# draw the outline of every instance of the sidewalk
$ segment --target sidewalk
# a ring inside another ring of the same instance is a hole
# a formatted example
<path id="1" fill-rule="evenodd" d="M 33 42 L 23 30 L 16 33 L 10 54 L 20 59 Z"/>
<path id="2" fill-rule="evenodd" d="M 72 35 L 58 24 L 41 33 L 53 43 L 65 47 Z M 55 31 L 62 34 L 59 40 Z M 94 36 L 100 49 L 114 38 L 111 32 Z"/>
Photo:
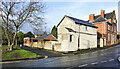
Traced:
<path id="1" fill-rule="evenodd" d="M 60 53 L 56 52 L 43 49 L 35 48 L 28 47 L 26 46 L 22 46 L 21 49 L 27 50 L 37 54 L 39 55 L 48 56 L 48 58 L 51 57 L 59 57 L 63 56 L 62 53 Z"/>
<path id="2" fill-rule="evenodd" d="M 102 48 L 100 48 L 89 49 L 77 51 L 65 53 L 60 52 L 62 53 L 59 52 L 48 50 L 36 48 L 26 47 L 28 46 L 22 46 L 21 49 L 27 50 L 40 55 L 45 56 L 44 58 L 58 57 L 70 55 L 79 55 L 79 54 L 83 55 L 91 52 L 92 53 L 97 51 L 101 51 L 105 49 L 109 49 L 117 46 L 118 45 L 120 45 L 119 43 L 117 44 L 115 44 L 110 46 L 106 46 Z M 43 57 L 41 58 L 28 58 L 22 59 L 18 59 L 14 61 L 13 60 L 9 61 L 9 60 L 4 62 L 0 62 L 1 63 L 8 63 L 21 62 L 34 60 L 41 59 L 43 59 Z M 17 62 L 17 60 L 18 60 L 18 61 Z"/>
<path id="3" fill-rule="evenodd" d="M 70 52 L 64 53 L 66 52 L 59 52 L 48 50 L 37 48 L 24 46 L 21 47 L 22 49 L 30 51 L 40 55 L 47 56 L 49 57 L 47 58 L 52 57 L 59 57 L 67 55 L 65 56 L 70 55 L 84 54 L 89 52 L 93 52 L 102 50 L 107 49 L 113 47 L 114 47 L 120 44 L 119 42 L 118 44 L 108 45 L 110 46 L 105 46 L 101 48 L 85 49 L 77 51 Z"/>

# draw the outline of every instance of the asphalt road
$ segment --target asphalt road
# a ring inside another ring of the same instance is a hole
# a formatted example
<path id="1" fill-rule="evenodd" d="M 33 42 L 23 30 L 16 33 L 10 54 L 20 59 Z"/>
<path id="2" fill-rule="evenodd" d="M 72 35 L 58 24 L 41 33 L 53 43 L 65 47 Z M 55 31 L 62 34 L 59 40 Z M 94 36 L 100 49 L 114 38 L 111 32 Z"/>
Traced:
<path id="1" fill-rule="evenodd" d="M 98 51 L 90 53 L 76 55 L 66 56 L 58 57 L 43 59 L 30 61 L 22 62 L 10 63 L 6 63 L 2 64 L 4 68 L 5 67 L 70 67 L 68 68 L 77 67 L 116 67 L 120 66 L 120 61 L 119 63 L 117 59 L 118 57 L 119 55 L 120 57 L 120 45 L 116 45 L 118 46 L 114 47 Z"/>

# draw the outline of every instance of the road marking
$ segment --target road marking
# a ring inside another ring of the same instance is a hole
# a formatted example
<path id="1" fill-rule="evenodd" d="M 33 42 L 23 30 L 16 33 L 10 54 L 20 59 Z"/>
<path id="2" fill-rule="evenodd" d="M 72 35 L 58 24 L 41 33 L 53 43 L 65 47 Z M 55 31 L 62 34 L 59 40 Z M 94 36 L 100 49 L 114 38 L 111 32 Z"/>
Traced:
<path id="1" fill-rule="evenodd" d="M 114 59 L 110 59 L 109 61 L 114 61 Z"/>
<path id="2" fill-rule="evenodd" d="M 108 61 L 106 61 L 101 61 L 101 63 L 104 63 Z"/>
<path id="3" fill-rule="evenodd" d="M 93 62 L 95 63 L 90 63 L 92 64 L 95 65 L 93 64 L 98 64 L 98 62 Z"/>
<path id="4" fill-rule="evenodd" d="M 89 64 L 85 64 L 78 66 L 79 67 L 83 67 L 88 65 Z"/>

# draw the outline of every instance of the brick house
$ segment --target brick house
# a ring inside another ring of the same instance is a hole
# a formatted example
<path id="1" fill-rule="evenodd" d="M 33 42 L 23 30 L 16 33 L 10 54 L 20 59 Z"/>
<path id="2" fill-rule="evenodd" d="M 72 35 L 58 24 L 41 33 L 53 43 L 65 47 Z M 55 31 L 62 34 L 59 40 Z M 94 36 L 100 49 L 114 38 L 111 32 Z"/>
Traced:
<path id="1" fill-rule="evenodd" d="M 101 14 L 100 15 L 96 15 L 96 16 L 93 14 L 89 15 L 89 22 L 93 24 L 98 27 L 97 32 L 98 32 L 97 36 L 99 37 L 97 37 L 99 41 L 101 37 L 103 40 L 103 45 L 106 46 L 104 45 L 109 45 L 117 43 L 117 23 L 115 11 L 114 9 L 113 12 L 107 13 L 105 15 L 105 10 L 101 10 Z"/>

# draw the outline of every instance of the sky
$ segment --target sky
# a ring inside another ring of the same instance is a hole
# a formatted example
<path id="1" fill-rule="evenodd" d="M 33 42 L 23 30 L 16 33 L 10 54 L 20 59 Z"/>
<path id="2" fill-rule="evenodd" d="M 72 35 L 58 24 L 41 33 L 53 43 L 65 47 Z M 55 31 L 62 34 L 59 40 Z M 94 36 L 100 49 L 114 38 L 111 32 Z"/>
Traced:
<path id="1" fill-rule="evenodd" d="M 49 1 L 47 2 L 43 2 L 46 6 L 44 16 L 45 20 L 44 20 L 47 24 L 43 26 L 43 30 L 45 31 L 45 27 L 46 25 L 46 30 L 49 34 L 50 33 L 52 28 L 53 28 L 53 26 L 58 24 L 64 16 L 65 15 L 71 16 L 77 18 L 87 21 L 89 19 L 89 15 L 92 14 L 99 15 L 101 10 L 101 9 L 105 10 L 105 13 L 108 13 L 113 11 L 114 10 L 115 10 L 117 18 L 118 18 L 118 1 L 113 1 L 115 2 L 109 1 L 110 2 L 104 1 L 106 2 L 102 1 L 104 2 L 95 2 L 97 1 L 89 2 L 90 1 L 80 2 L 81 1 L 77 2 L 68 2 L 70 1 L 66 2 L 62 1 L 64 2 L 56 2 L 58 1 L 54 2 L 49 2 Z M 25 27 L 21 29 L 24 33 L 25 33 L 29 31 L 33 32 L 32 28 L 27 24 L 23 26 Z"/>

